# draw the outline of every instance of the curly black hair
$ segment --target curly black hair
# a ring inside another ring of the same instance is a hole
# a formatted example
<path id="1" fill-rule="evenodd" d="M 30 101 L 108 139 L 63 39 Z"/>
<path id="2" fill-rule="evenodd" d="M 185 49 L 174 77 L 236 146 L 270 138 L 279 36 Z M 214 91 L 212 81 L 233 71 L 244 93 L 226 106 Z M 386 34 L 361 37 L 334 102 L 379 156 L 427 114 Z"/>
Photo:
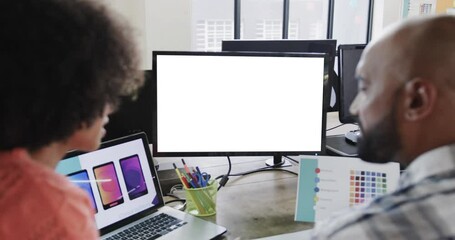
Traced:
<path id="1" fill-rule="evenodd" d="M 90 126 L 96 118 L 101 116 L 107 103 L 116 106 L 120 97 L 129 95 L 136 91 L 143 83 L 137 53 L 131 33 L 131 29 L 117 17 L 114 18 L 105 6 L 88 0 L 0 0 L 0 151 L 23 147 L 31 151 L 38 149 L 53 142 L 65 140 L 84 125 Z"/>

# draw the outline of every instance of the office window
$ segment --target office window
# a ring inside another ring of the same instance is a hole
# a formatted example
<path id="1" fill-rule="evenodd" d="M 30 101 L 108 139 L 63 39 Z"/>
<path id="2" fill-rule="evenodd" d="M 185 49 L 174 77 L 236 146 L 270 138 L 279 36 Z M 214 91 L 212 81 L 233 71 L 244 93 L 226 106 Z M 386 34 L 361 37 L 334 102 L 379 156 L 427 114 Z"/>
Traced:
<path id="1" fill-rule="evenodd" d="M 192 19 L 192 46 L 191 50 L 202 51 L 221 51 L 221 44 L 222 40 L 234 39 L 234 0 L 192 0 L 192 7 L 191 11 Z"/>
<path id="2" fill-rule="evenodd" d="M 196 31 L 195 38 L 196 36 L 195 46 L 193 46 L 193 50 L 200 51 L 221 51 L 221 44 L 222 40 L 229 39 L 233 39 L 233 20 L 220 20 L 203 20 L 197 21 L 196 26 Z"/>
<path id="3" fill-rule="evenodd" d="M 283 4 L 283 0 L 241 0 L 241 35 L 240 39 L 281 39 L 282 37 Z"/>
<path id="4" fill-rule="evenodd" d="M 368 14 L 370 1 L 362 0 L 335 0 L 334 3 L 333 39 L 337 39 L 337 44 L 361 44 L 367 42 Z"/>
<path id="5" fill-rule="evenodd" d="M 290 21 L 289 26 L 288 35 L 288 39 L 299 39 L 299 23 L 296 21 Z"/>
<path id="6" fill-rule="evenodd" d="M 289 7 L 289 19 L 290 21 L 288 31 L 288 39 L 325 39 L 327 35 L 328 6 L 328 0 L 290 0 Z"/>
<path id="7" fill-rule="evenodd" d="M 236 25 L 234 18 L 234 6 L 235 0 L 144 0 L 140 3 L 136 2 L 135 8 L 129 14 L 129 9 L 122 6 L 117 9 L 124 11 L 128 10 L 129 16 L 137 21 L 137 28 L 143 29 L 142 34 L 145 59 L 145 65 L 150 69 L 152 51 L 159 50 L 171 50 L 186 51 L 190 50 L 205 51 L 220 51 L 221 42 L 225 39 L 233 39 Z M 372 0 L 289 0 L 288 8 L 289 20 L 288 24 L 283 24 L 284 0 L 240 0 L 240 30 L 240 39 L 281 39 L 283 34 L 283 26 L 288 26 L 287 39 L 325 39 L 329 30 L 329 2 L 334 3 L 333 38 L 337 39 L 339 44 L 360 43 L 365 43 L 367 38 L 368 16 L 369 5 Z"/>
<path id="8" fill-rule="evenodd" d="M 282 22 L 281 20 L 265 20 L 263 21 L 258 23 L 257 26 L 257 32 L 256 37 L 258 39 L 267 39 L 271 40 L 278 39 L 282 39 L 282 31 L 283 27 Z M 298 22 L 289 22 L 289 29 L 288 38 L 291 39 L 298 39 Z"/>
<path id="9" fill-rule="evenodd" d="M 263 19 L 262 21 L 258 21 L 256 29 L 257 33 L 255 38 L 258 39 L 281 39 L 282 37 L 282 21 L 280 20 L 267 20 Z"/>

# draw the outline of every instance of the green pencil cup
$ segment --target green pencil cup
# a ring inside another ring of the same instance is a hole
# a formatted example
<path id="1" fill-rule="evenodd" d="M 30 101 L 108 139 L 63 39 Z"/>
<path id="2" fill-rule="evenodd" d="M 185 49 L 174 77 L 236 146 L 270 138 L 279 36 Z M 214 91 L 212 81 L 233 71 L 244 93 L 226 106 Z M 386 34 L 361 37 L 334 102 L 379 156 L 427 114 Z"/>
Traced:
<path id="1" fill-rule="evenodd" d="M 186 202 L 186 209 L 185 211 L 193 215 L 198 216 L 210 216 L 216 214 L 216 201 L 218 182 L 214 180 L 209 182 L 208 187 L 196 188 L 185 188 Z"/>

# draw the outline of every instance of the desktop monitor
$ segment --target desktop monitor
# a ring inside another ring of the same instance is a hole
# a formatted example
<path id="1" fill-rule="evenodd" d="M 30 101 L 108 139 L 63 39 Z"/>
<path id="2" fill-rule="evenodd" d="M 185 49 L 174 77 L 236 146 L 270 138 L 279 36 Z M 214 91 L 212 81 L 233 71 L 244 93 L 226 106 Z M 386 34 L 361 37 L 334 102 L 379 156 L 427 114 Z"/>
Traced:
<path id="1" fill-rule="evenodd" d="M 121 102 L 119 108 L 114 113 L 109 116 L 109 123 L 105 126 L 106 130 L 106 134 L 102 141 L 110 140 L 140 132 L 145 132 L 150 140 L 153 134 L 152 128 L 153 122 L 153 110 L 151 104 L 154 98 L 152 87 L 153 81 L 152 83 L 153 71 L 151 70 L 144 70 L 144 76 L 145 80 L 144 84 L 135 97 L 124 97 Z"/>
<path id="2" fill-rule="evenodd" d="M 364 44 L 352 44 L 350 45 L 339 45 L 338 49 L 339 55 L 338 61 L 339 77 L 340 81 L 339 108 L 339 119 L 341 123 L 356 123 L 355 117 L 351 114 L 349 110 L 350 106 L 354 99 L 357 94 L 358 86 L 357 80 L 355 74 L 356 67 L 360 59 L 362 52 L 366 45 Z"/>
<path id="3" fill-rule="evenodd" d="M 338 50 L 339 54 L 338 61 L 338 70 L 340 82 L 339 107 L 339 121 L 342 123 L 356 123 L 356 118 L 350 113 L 349 108 L 357 93 L 358 85 L 355 74 L 356 68 L 364 48 L 365 48 L 365 44 L 356 44 L 354 45 L 339 45 Z M 358 128 L 355 130 L 349 131 L 344 134 L 332 136 L 328 136 L 326 139 L 328 154 L 332 154 L 352 157 L 358 155 L 357 145 L 357 140 L 361 133 Z"/>
<path id="4" fill-rule="evenodd" d="M 154 157 L 179 156 L 274 156 L 273 165 L 282 163 L 282 155 L 319 154 L 325 153 L 325 137 L 326 115 L 324 97 L 327 92 L 328 66 L 329 62 L 326 54 L 235 52 L 172 52 L 158 51 L 153 53 L 154 85 L 156 98 L 153 104 L 154 111 L 153 148 Z"/>
<path id="5" fill-rule="evenodd" d="M 337 97 L 339 90 L 339 85 L 338 78 L 334 70 L 334 66 L 336 53 L 336 47 L 337 41 L 333 39 L 313 40 L 290 40 L 286 39 L 276 40 L 240 40 L 222 40 L 222 51 L 250 51 L 273 52 L 303 52 L 326 53 L 328 57 L 329 77 L 330 90 L 327 96 L 328 111 L 337 111 L 339 107 Z"/>

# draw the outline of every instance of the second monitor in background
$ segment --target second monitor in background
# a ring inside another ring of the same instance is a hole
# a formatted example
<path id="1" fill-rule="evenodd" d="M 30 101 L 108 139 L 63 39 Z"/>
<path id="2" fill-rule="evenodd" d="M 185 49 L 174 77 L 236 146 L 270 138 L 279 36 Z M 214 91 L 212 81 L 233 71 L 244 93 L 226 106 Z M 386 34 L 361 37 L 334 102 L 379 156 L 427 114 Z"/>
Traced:
<path id="1" fill-rule="evenodd" d="M 349 109 L 354 99 L 357 94 L 358 88 L 358 82 L 355 75 L 356 68 L 364 49 L 366 45 L 364 44 L 355 44 L 350 45 L 340 45 L 338 49 L 339 53 L 338 64 L 340 85 L 339 104 L 340 102 L 339 111 L 339 119 L 341 123 L 356 123 L 355 117 L 350 113 Z"/>
<path id="2" fill-rule="evenodd" d="M 325 153 L 325 135 L 326 117 L 324 97 L 327 91 L 328 58 L 323 54 L 279 53 L 201 52 L 153 52 L 153 68 L 156 74 L 155 81 L 156 101 L 154 105 L 154 124 L 153 148 L 154 156 L 274 156 L 274 160 L 270 165 L 281 165 L 283 155 L 320 154 Z"/>
<path id="3" fill-rule="evenodd" d="M 356 124 L 356 118 L 350 113 L 349 108 L 357 94 L 358 88 L 358 82 L 355 74 L 356 68 L 366 44 L 353 44 L 351 45 L 340 45 L 338 49 L 339 54 L 338 61 L 339 77 L 340 81 L 339 108 L 339 121 L 342 123 L 351 123 Z M 360 135 L 360 130 L 352 130 L 340 136 L 333 136 L 327 137 L 327 149 L 339 155 L 350 156 L 357 156 L 357 150 L 356 146 L 357 140 Z"/>
<path id="4" fill-rule="evenodd" d="M 153 120 L 152 108 L 151 104 L 154 98 L 153 94 L 152 85 L 153 70 L 145 70 L 144 73 L 145 80 L 144 85 L 138 92 L 135 98 L 127 97 L 123 98 L 118 109 L 114 113 L 109 116 L 109 123 L 105 126 L 106 130 L 106 135 L 103 139 L 103 141 L 111 140 L 117 138 L 130 135 L 134 133 L 145 132 L 149 139 L 151 139 L 153 134 L 152 128 Z"/>

